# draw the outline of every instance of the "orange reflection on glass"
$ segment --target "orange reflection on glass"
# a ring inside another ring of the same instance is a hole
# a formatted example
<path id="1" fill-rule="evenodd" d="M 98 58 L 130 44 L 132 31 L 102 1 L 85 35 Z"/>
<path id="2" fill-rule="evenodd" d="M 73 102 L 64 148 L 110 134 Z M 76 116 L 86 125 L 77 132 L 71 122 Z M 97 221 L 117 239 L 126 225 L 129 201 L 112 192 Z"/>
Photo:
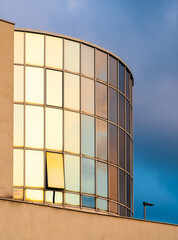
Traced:
<path id="1" fill-rule="evenodd" d="M 24 67 L 22 66 L 14 66 L 14 101 L 23 102 L 24 100 Z"/>
<path id="2" fill-rule="evenodd" d="M 26 189 L 25 192 L 25 200 L 29 201 L 42 202 L 43 202 L 43 190 L 36 190 L 30 189 Z"/>
<path id="3" fill-rule="evenodd" d="M 17 188 L 13 188 L 13 198 L 19 200 L 23 200 L 23 189 Z"/>

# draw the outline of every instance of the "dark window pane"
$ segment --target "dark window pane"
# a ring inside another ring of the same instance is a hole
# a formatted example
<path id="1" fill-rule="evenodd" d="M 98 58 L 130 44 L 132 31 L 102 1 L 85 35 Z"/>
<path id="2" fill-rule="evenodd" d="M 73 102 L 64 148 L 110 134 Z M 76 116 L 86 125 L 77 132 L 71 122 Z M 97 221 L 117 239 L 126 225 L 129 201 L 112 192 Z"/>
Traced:
<path id="1" fill-rule="evenodd" d="M 97 119 L 96 122 L 96 139 L 97 143 L 96 144 L 96 148 L 97 158 L 98 158 L 102 159 L 107 160 L 107 122 Z"/>
<path id="2" fill-rule="evenodd" d="M 110 202 L 109 201 L 110 208 L 110 212 L 117 214 L 118 212 L 118 205 L 116 203 Z"/>
<path id="3" fill-rule="evenodd" d="M 130 104 L 126 99 L 126 131 L 130 133 Z"/>
<path id="4" fill-rule="evenodd" d="M 118 103 L 117 95 L 117 91 L 111 88 L 109 88 L 109 120 L 117 124 L 117 101 Z"/>
<path id="5" fill-rule="evenodd" d="M 109 59 L 109 83 L 115 87 L 117 87 L 117 60 L 114 58 L 110 56 Z"/>
<path id="6" fill-rule="evenodd" d="M 126 169 L 129 173 L 130 171 L 130 138 L 126 133 Z"/>
<path id="7" fill-rule="evenodd" d="M 131 212 L 128 208 L 127 211 L 127 217 L 131 217 Z"/>
<path id="8" fill-rule="evenodd" d="M 120 63 L 119 64 L 119 90 L 123 93 L 125 93 L 125 70 L 124 66 Z"/>
<path id="9" fill-rule="evenodd" d="M 118 147 L 117 141 L 118 135 L 117 133 L 118 129 L 115 125 L 111 124 L 109 124 L 109 161 L 117 165 L 117 157 L 118 151 L 117 153 Z"/>
<path id="10" fill-rule="evenodd" d="M 125 207 L 124 207 L 120 205 L 120 216 L 125 216 Z"/>
<path id="11" fill-rule="evenodd" d="M 119 170 L 119 181 L 120 195 L 119 193 L 120 197 L 120 201 L 121 203 L 125 204 L 125 172 L 121 170 Z"/>
<path id="12" fill-rule="evenodd" d="M 134 180 L 130 179 L 130 184 L 131 196 L 130 201 L 131 199 L 131 204 L 130 205 L 132 210 L 133 204 L 133 181 Z"/>
<path id="13" fill-rule="evenodd" d="M 129 99 L 129 73 L 130 72 L 126 71 L 126 95 Z"/>
<path id="14" fill-rule="evenodd" d="M 133 143 L 131 139 L 130 141 L 130 147 L 131 145 L 130 152 L 130 156 L 131 166 L 130 164 L 131 168 L 131 172 L 130 170 L 132 177 L 133 175 Z"/>
<path id="15" fill-rule="evenodd" d="M 119 94 L 119 127 L 120 125 L 123 129 L 125 126 L 125 99 L 123 95 L 121 94 Z"/>
<path id="16" fill-rule="evenodd" d="M 132 104 L 132 95 L 133 97 L 132 92 L 132 81 L 133 81 L 130 77 L 130 100 Z"/>
<path id="17" fill-rule="evenodd" d="M 130 209 L 131 207 L 131 186 L 130 181 L 130 177 L 127 173 L 127 205 Z"/>
<path id="18" fill-rule="evenodd" d="M 123 130 L 119 129 L 119 166 L 125 169 L 125 134 Z"/>
<path id="19" fill-rule="evenodd" d="M 96 51 L 96 78 L 97 78 L 106 82 L 107 82 L 107 54 L 101 51 L 97 50 Z"/>
<path id="20" fill-rule="evenodd" d="M 130 105 L 130 133 L 132 137 L 133 135 L 133 115 L 132 108 Z"/>
<path id="21" fill-rule="evenodd" d="M 107 118 L 107 86 L 103 85 L 105 84 L 99 84 L 101 83 L 96 82 L 96 115 L 106 118 Z"/>
<path id="22" fill-rule="evenodd" d="M 110 178 L 109 176 L 110 180 L 109 182 L 110 188 L 109 186 L 110 194 L 110 199 L 117 201 L 118 192 L 117 191 L 118 188 L 117 183 L 118 182 L 117 175 L 117 171 L 118 169 L 116 167 L 112 166 L 110 166 L 110 176 L 109 174 Z"/>
<path id="23" fill-rule="evenodd" d="M 84 207 L 95 208 L 95 198 L 93 197 L 86 196 L 82 196 L 82 206 Z"/>
<path id="24" fill-rule="evenodd" d="M 87 158 L 82 158 L 82 192 L 87 193 L 94 194 L 95 192 L 95 161 Z"/>

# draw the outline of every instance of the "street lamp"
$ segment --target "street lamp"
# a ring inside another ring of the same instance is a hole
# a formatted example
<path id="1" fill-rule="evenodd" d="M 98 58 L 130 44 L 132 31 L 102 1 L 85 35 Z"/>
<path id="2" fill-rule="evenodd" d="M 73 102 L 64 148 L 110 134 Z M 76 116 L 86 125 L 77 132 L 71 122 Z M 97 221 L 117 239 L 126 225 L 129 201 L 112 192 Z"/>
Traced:
<path id="1" fill-rule="evenodd" d="M 144 209 L 144 221 L 146 218 L 146 206 L 153 206 L 155 205 L 150 203 L 144 202 L 143 201 Z"/>

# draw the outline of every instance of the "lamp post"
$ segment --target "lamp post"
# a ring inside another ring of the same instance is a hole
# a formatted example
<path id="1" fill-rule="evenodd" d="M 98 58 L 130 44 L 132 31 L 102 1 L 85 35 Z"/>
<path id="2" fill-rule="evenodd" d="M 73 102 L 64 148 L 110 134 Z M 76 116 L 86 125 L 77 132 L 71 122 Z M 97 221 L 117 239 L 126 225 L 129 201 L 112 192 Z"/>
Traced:
<path id="1" fill-rule="evenodd" d="M 143 201 L 144 209 L 144 221 L 146 218 L 146 206 L 153 206 L 155 205 L 150 203 L 144 202 Z"/>

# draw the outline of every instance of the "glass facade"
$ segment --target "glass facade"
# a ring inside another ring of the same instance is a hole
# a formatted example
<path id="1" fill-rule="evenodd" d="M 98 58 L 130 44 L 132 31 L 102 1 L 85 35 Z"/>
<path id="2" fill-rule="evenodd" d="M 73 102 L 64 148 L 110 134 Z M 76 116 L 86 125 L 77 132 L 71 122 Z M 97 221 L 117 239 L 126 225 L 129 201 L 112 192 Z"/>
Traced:
<path id="1" fill-rule="evenodd" d="M 55 204 L 63 206 L 85 209 L 130 217 L 133 213 L 133 134 L 132 120 L 133 116 L 132 95 L 133 78 L 131 72 L 123 62 L 115 56 L 108 52 L 79 41 L 64 37 L 26 31 L 16 30 L 14 40 L 14 142 L 13 173 L 14 198 L 26 201 L 39 202 L 46 204 Z"/>

